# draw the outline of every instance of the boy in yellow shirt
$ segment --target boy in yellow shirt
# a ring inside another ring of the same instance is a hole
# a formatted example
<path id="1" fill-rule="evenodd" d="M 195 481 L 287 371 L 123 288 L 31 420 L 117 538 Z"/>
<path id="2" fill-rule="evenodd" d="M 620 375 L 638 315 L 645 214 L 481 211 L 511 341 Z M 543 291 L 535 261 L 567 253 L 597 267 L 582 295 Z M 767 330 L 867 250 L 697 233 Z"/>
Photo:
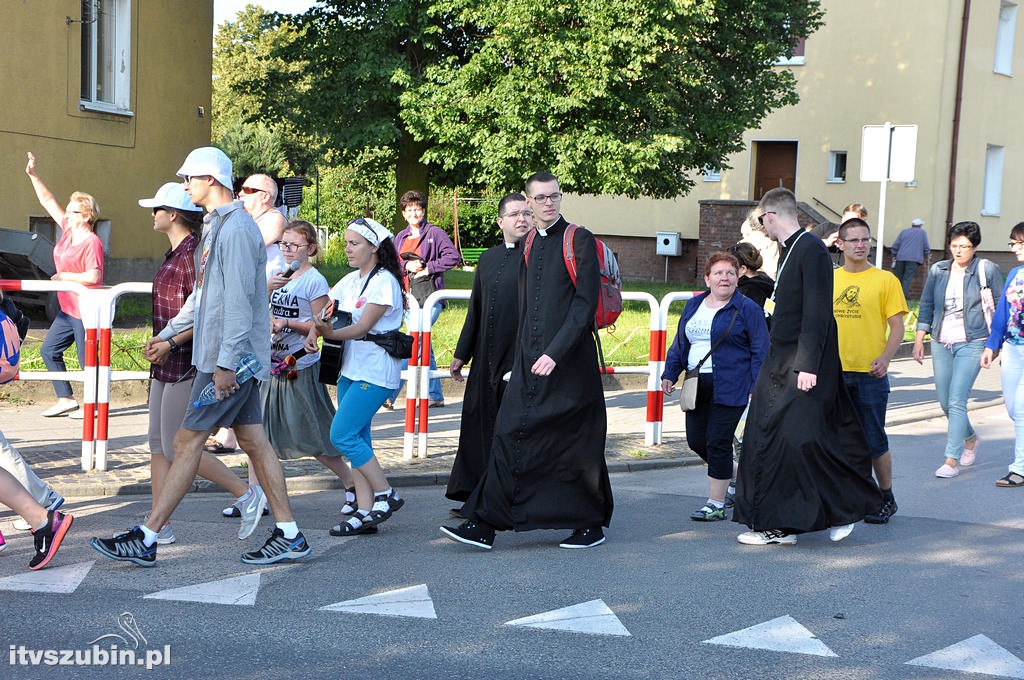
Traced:
<path id="1" fill-rule="evenodd" d="M 851 218 L 841 224 L 836 244 L 844 254 L 844 267 L 835 270 L 833 308 L 838 330 L 839 349 L 845 384 L 856 406 L 869 444 L 873 470 L 883 497 L 882 505 L 876 513 L 865 517 L 866 523 L 886 524 L 898 508 L 892 492 L 892 458 L 884 425 L 890 387 L 887 374 L 889 364 L 904 336 L 904 315 L 908 311 L 901 284 L 892 273 L 873 267 L 868 260 L 871 244 L 870 226 L 861 218 Z"/>

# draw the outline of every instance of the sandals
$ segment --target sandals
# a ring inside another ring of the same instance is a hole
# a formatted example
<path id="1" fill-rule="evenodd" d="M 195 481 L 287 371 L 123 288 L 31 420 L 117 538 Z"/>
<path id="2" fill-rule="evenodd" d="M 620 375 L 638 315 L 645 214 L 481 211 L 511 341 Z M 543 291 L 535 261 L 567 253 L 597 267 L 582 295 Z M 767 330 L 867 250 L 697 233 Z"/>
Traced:
<path id="1" fill-rule="evenodd" d="M 379 532 L 377 527 L 371 523 L 363 522 L 356 528 L 349 520 L 331 528 L 328 533 L 332 536 L 351 536 L 363 534 L 371 534 Z"/>
<path id="2" fill-rule="evenodd" d="M 1018 474 L 1013 472 L 1011 472 L 995 482 L 995 486 L 1004 488 L 1013 487 L 1020 487 L 1024 486 L 1024 476 Z"/>
<path id="3" fill-rule="evenodd" d="M 219 454 L 232 453 L 238 450 L 236 448 L 226 447 L 215 440 L 208 440 L 202 449 L 206 452 L 213 454 Z"/>

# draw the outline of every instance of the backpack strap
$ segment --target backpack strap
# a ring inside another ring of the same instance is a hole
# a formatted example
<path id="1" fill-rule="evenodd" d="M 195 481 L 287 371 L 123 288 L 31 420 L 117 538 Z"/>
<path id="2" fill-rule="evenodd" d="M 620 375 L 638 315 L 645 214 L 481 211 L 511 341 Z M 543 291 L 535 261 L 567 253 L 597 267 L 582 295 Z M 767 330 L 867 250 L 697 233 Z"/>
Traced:
<path id="1" fill-rule="evenodd" d="M 578 224 L 570 223 L 565 230 L 563 240 L 563 256 L 567 270 L 574 286 L 576 285 L 577 277 L 577 270 L 575 258 L 573 240 L 576 230 L 579 229 Z"/>
<path id="2" fill-rule="evenodd" d="M 524 263 L 528 264 L 528 260 L 534 239 L 536 236 L 536 229 L 531 229 L 527 234 L 525 238 L 523 254 Z"/>

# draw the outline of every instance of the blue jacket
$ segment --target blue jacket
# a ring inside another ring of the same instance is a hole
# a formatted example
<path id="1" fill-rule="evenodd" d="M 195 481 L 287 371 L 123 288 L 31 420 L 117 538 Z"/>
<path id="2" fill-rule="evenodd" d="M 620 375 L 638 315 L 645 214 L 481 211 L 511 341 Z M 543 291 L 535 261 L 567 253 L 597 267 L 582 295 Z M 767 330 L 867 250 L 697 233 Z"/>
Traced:
<path id="1" fill-rule="evenodd" d="M 1002 293 L 1004 282 L 1001 270 L 993 262 L 975 257 L 967 267 L 964 279 L 964 323 L 967 340 L 971 341 L 988 338 L 990 333 L 984 318 L 980 294 L 980 280 L 977 271 L 980 261 L 985 263 L 986 283 L 992 290 L 994 301 L 998 303 Z M 920 302 L 917 330 L 927 332 L 936 342 L 940 335 L 944 306 L 945 291 L 948 284 L 951 260 L 944 260 L 931 265 Z"/>
<path id="2" fill-rule="evenodd" d="M 738 314 L 727 338 L 715 349 L 711 359 L 714 394 L 714 403 L 726 406 L 742 406 L 746 405 L 769 345 L 769 335 L 763 310 L 755 303 L 736 291 L 727 304 L 718 310 L 713 319 L 711 331 L 711 345 L 715 344 L 728 327 L 734 313 L 738 308 Z M 694 316 L 708 293 L 697 294 L 688 301 L 680 319 L 675 339 L 667 354 L 665 368 L 661 378 L 675 382 L 686 367 L 690 345 L 685 332 L 686 323 Z"/>
<path id="3" fill-rule="evenodd" d="M 1005 341 L 1014 344 L 1020 344 L 1020 329 L 1015 321 L 1013 330 L 1010 329 L 1010 316 L 1011 312 L 1007 294 L 1008 289 L 1018 274 L 1024 267 L 1019 266 L 1009 271 L 1002 294 L 998 299 L 992 320 L 991 331 L 985 346 L 994 352 L 998 352 Z"/>

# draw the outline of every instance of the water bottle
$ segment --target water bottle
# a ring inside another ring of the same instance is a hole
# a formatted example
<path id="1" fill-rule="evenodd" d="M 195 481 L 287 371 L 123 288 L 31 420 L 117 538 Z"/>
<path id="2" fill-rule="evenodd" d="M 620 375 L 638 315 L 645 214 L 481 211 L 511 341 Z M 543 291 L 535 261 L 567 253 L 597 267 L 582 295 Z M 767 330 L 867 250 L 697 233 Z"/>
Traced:
<path id="1" fill-rule="evenodd" d="M 262 364 L 254 354 L 250 353 L 243 356 L 235 370 L 237 383 L 241 384 L 254 377 L 263 369 Z M 199 408 L 217 402 L 216 391 L 216 385 L 211 381 L 201 392 L 198 399 L 192 403 L 195 408 Z"/>

